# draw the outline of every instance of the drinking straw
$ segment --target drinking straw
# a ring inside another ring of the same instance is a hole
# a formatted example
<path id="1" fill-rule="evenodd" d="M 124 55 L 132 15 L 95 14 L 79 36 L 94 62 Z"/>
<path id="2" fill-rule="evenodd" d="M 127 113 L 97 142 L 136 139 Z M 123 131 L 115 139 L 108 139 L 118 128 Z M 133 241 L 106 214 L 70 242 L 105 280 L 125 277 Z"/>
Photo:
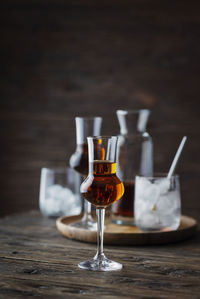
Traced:
<path id="1" fill-rule="evenodd" d="M 184 136 L 182 139 L 182 140 L 177 151 L 172 163 L 168 173 L 167 178 L 170 179 L 174 172 L 177 165 L 177 163 L 179 159 L 184 146 L 187 139 L 187 136 Z"/>

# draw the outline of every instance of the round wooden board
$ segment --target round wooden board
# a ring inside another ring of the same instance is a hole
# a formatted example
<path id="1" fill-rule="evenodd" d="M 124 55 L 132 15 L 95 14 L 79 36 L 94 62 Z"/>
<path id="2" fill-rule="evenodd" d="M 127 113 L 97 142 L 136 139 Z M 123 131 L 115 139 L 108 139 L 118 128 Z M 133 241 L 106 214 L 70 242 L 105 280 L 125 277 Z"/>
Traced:
<path id="1" fill-rule="evenodd" d="M 197 228 L 197 223 L 195 219 L 187 216 L 181 216 L 181 223 L 178 229 L 174 231 L 165 231 L 143 232 L 135 226 L 127 226 L 117 225 L 113 223 L 107 224 L 104 234 L 104 244 L 117 245 L 149 245 L 164 244 L 176 242 L 184 240 L 192 236 L 195 232 Z M 80 220 L 80 216 L 64 217 L 57 218 L 56 223 L 57 229 L 67 238 L 90 243 L 97 243 L 97 231 L 90 231 L 86 229 L 77 228 L 69 225 Z"/>

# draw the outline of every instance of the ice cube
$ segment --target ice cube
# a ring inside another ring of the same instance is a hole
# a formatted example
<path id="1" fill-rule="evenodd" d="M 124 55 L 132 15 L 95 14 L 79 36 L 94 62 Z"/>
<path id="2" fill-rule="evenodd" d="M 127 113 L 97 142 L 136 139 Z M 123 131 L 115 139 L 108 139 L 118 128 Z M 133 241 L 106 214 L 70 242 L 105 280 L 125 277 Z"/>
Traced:
<path id="1" fill-rule="evenodd" d="M 155 185 L 158 187 L 160 195 L 161 194 L 165 194 L 169 191 L 170 187 L 170 179 L 166 178 L 163 178 L 155 181 Z"/>
<path id="2" fill-rule="evenodd" d="M 153 207 L 156 202 L 157 202 L 159 195 L 159 190 L 155 184 L 151 184 L 148 188 L 143 191 L 143 198 L 147 203 L 148 205 Z"/>
<path id="3" fill-rule="evenodd" d="M 143 199 L 142 200 L 146 202 L 146 204 L 149 207 L 153 208 L 153 207 L 155 203 L 158 199 L 159 194 L 159 190 L 155 184 L 150 182 L 148 179 L 141 177 L 143 178 L 139 178 L 136 182 L 136 189 L 135 198 L 139 197 Z"/>
<path id="4" fill-rule="evenodd" d="M 170 227 L 174 229 L 176 229 L 178 226 L 180 221 L 181 213 L 181 207 L 180 194 L 177 190 L 175 191 L 171 191 L 164 195 L 160 196 L 159 200 L 157 204 L 157 212 L 161 220 L 163 228 L 164 227 Z"/>
<path id="5" fill-rule="evenodd" d="M 60 211 L 60 206 L 59 201 L 55 200 L 54 198 L 48 197 L 49 198 L 45 198 L 47 199 L 41 203 L 40 207 L 43 213 L 47 216 L 58 215 Z"/>
<path id="6" fill-rule="evenodd" d="M 79 214 L 81 209 L 80 198 L 79 194 L 76 196 L 70 189 L 57 184 L 48 187 L 46 192 L 46 196 L 40 203 L 40 208 L 44 215 L 48 216 L 73 215 Z"/>
<path id="7" fill-rule="evenodd" d="M 54 185 L 48 186 L 46 190 L 46 197 L 49 198 L 51 197 L 54 198 L 58 195 L 56 194 L 59 193 L 62 188 L 62 186 L 56 184 Z"/>
<path id="8" fill-rule="evenodd" d="M 135 217 L 140 218 L 143 213 L 147 211 L 145 210 L 149 211 L 148 210 L 146 202 L 144 202 L 142 198 L 136 197 L 134 206 L 135 216 Z"/>
<path id="9" fill-rule="evenodd" d="M 168 214 L 173 213 L 173 211 L 180 208 L 180 195 L 178 191 L 171 191 L 167 193 L 162 195 L 159 197 L 159 201 L 157 203 L 157 208 L 158 212 L 164 214 Z"/>
<path id="10" fill-rule="evenodd" d="M 143 194 L 144 190 L 148 189 L 149 186 L 151 186 L 151 182 L 147 179 L 143 177 L 137 177 L 136 180 L 136 192 L 138 192 L 138 194 Z"/>
<path id="11" fill-rule="evenodd" d="M 158 228 L 160 224 L 160 220 L 157 214 L 153 211 L 143 211 L 145 212 L 141 213 L 140 217 L 137 217 L 136 220 L 136 225 L 140 228 L 144 230 L 152 229 L 156 229 Z"/>
<path id="12" fill-rule="evenodd" d="M 136 185 L 135 202 L 135 214 L 138 214 L 140 218 L 140 216 L 143 212 L 147 213 L 155 210 L 156 204 L 159 198 L 159 190 L 157 186 L 153 183 L 151 183 L 148 179 L 144 178 L 140 178 L 139 181 L 136 181 Z"/>

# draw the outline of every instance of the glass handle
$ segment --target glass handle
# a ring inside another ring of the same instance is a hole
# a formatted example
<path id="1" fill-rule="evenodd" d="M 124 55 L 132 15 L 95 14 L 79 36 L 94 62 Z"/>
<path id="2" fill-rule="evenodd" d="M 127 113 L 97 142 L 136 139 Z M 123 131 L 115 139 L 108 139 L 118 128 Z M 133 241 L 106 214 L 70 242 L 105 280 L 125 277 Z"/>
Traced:
<path id="1" fill-rule="evenodd" d="M 105 210 L 104 208 L 102 209 L 97 209 L 97 223 L 98 227 L 97 234 L 97 258 L 99 258 L 103 256 L 104 256 L 103 251 L 103 244 L 104 228 L 104 222 L 105 214 Z"/>

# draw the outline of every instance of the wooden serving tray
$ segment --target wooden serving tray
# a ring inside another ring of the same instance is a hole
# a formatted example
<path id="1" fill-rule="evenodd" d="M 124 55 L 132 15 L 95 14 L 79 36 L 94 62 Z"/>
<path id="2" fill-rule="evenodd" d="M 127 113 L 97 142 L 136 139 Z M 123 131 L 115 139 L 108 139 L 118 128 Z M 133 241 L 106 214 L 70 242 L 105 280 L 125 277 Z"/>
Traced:
<path id="1" fill-rule="evenodd" d="M 171 243 L 181 241 L 193 236 L 197 228 L 197 223 L 195 219 L 187 216 L 182 216 L 180 225 L 178 229 L 174 231 L 164 231 L 144 232 L 139 229 L 135 226 L 127 226 L 117 225 L 113 223 L 107 224 L 105 229 L 104 236 L 104 244 L 117 245 L 151 245 Z M 97 231 L 90 231 L 86 229 L 77 228 L 69 225 L 80 220 L 82 218 L 79 216 L 64 217 L 57 218 L 56 223 L 57 229 L 67 238 L 90 243 L 97 243 Z"/>

